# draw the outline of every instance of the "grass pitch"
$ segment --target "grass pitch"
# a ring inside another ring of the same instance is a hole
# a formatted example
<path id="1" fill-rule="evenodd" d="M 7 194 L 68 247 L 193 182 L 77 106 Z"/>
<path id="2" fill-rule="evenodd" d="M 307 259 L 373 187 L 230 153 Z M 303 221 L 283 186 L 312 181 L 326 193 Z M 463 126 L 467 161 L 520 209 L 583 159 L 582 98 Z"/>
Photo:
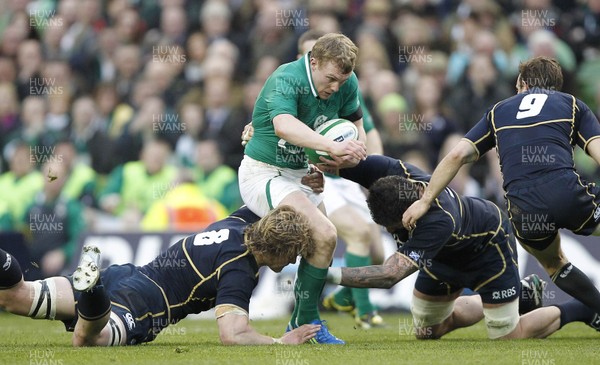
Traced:
<path id="1" fill-rule="evenodd" d="M 227 347 L 220 345 L 215 320 L 185 320 L 165 330 L 154 342 L 137 346 L 104 348 L 71 348 L 71 333 L 66 333 L 61 322 L 40 321 L 0 312 L 0 364 L 86 365 L 91 364 L 256 364 L 264 365 L 371 364 L 520 364 L 550 365 L 569 364 L 600 364 L 599 334 L 583 324 L 570 324 L 547 339 L 537 340 L 488 341 L 483 322 L 469 328 L 458 330 L 437 341 L 417 341 L 412 334 L 411 320 L 409 314 L 385 314 L 388 327 L 366 331 L 355 329 L 353 320 L 348 315 L 324 314 L 333 333 L 348 342 L 347 346 L 316 346 L 312 345 L 290 346 L 241 346 Z M 260 332 L 273 336 L 281 336 L 287 319 L 263 321 L 255 321 L 251 324 Z"/>

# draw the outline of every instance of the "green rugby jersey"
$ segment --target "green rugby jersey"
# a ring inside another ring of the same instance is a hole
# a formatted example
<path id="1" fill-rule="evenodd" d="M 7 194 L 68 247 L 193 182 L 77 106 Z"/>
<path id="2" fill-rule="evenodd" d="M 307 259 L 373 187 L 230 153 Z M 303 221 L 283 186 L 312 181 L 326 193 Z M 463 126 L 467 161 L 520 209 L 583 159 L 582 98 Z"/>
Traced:
<path id="1" fill-rule="evenodd" d="M 275 116 L 282 114 L 288 114 L 292 115 L 314 130 L 325 121 L 343 116 L 349 116 L 358 111 L 360 107 L 358 81 L 354 72 L 350 77 L 341 87 L 326 100 L 320 99 L 313 83 L 310 67 L 310 52 L 303 57 L 293 62 L 281 65 L 267 80 L 260 93 L 255 104 L 252 119 L 252 123 L 254 130 L 253 136 L 246 146 L 245 154 L 252 158 L 278 167 L 294 169 L 307 168 L 307 160 L 303 148 L 289 143 L 277 136 L 274 131 L 273 120 Z"/>

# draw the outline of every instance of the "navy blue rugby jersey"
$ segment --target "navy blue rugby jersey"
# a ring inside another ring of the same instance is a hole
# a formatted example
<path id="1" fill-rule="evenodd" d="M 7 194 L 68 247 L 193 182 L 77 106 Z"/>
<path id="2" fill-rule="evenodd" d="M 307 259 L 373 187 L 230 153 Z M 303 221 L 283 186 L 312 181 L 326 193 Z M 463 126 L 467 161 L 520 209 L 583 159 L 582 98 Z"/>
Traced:
<path id="1" fill-rule="evenodd" d="M 432 205 L 428 213 L 418 220 L 416 228 L 410 233 L 403 229 L 392 233 L 398 245 L 398 250 L 416 263 L 420 269 L 437 279 L 444 280 L 457 279 L 464 275 L 460 268 L 478 258 L 491 246 L 487 244 L 498 234 L 505 235 L 502 226 L 502 213 L 496 205 L 486 200 L 472 197 L 462 197 L 450 188 L 445 188 Z M 430 176 L 415 166 L 396 159 L 379 155 L 372 155 L 353 168 L 340 170 L 341 176 L 368 188 L 378 179 L 386 176 L 397 175 L 424 185 L 428 184 Z M 397 220 L 401 224 L 402 216 Z"/>
<path id="2" fill-rule="evenodd" d="M 225 219 L 214 223 L 201 232 L 183 239 L 173 245 L 148 264 L 140 267 L 140 271 L 156 284 L 161 289 L 163 297 L 156 300 L 165 300 L 168 306 L 168 314 L 171 324 L 191 313 L 198 313 L 222 304 L 233 304 L 248 311 L 251 294 L 258 282 L 258 267 L 254 258 L 244 244 L 243 231 L 250 224 L 256 222 L 260 218 L 244 206 Z"/>
<path id="3" fill-rule="evenodd" d="M 573 148 L 576 144 L 586 151 L 588 143 L 600 135 L 600 125 L 597 119 L 587 105 L 570 94 L 538 89 L 521 93 L 497 103 L 486 112 L 483 117 L 465 136 L 474 146 L 480 156 L 496 146 L 504 179 L 503 187 L 506 192 L 510 188 L 532 186 L 536 184 L 535 180 L 555 171 L 566 169 L 574 170 Z"/>

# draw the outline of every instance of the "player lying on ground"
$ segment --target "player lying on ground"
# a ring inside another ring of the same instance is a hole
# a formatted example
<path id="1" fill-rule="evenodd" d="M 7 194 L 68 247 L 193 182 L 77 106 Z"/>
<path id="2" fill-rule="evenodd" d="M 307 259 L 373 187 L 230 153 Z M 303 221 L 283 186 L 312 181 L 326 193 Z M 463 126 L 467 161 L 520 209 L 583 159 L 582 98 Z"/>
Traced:
<path id="1" fill-rule="evenodd" d="M 179 241 L 147 265 L 139 267 L 130 264 L 113 265 L 102 271 L 98 269 L 100 258 L 98 248 L 91 246 L 85 247 L 80 264 L 72 277 L 55 277 L 33 282 L 24 282 L 19 264 L 10 254 L 0 250 L 0 307 L 12 313 L 37 319 L 57 319 L 63 321 L 68 331 L 74 331 L 73 346 L 116 345 L 130 345 L 152 341 L 166 326 L 176 323 L 191 313 L 197 313 L 214 308 L 222 344 L 300 344 L 320 335 L 321 325 L 303 325 L 276 339 L 256 332 L 249 324 L 248 309 L 251 294 L 258 281 L 258 268 L 265 265 L 277 273 L 287 265 L 296 261 L 298 254 L 309 258 L 314 252 L 315 246 L 306 217 L 291 207 L 281 205 L 260 219 L 246 208 L 240 209 L 224 220 L 214 223 L 202 232 Z"/>
<path id="2" fill-rule="evenodd" d="M 357 268 L 329 268 L 329 276 L 334 283 L 355 287 L 391 287 L 404 278 L 419 270 L 413 293 L 411 309 L 418 338 L 438 338 L 454 329 L 472 325 L 485 318 L 489 338 L 544 338 L 565 324 L 574 321 L 593 322 L 596 313 L 576 300 L 560 305 L 536 309 L 519 318 L 519 303 L 520 283 L 518 275 L 515 241 L 508 220 L 492 202 L 477 198 L 460 196 L 450 188 L 444 189 L 428 212 L 410 232 L 402 226 L 402 215 L 408 206 L 419 198 L 431 177 L 410 164 L 384 156 L 370 156 L 356 167 L 340 171 L 342 176 L 369 188 L 368 205 L 375 222 L 385 227 L 394 236 L 399 250 L 382 265 Z M 459 297 L 465 287 L 477 292 L 479 296 Z"/>

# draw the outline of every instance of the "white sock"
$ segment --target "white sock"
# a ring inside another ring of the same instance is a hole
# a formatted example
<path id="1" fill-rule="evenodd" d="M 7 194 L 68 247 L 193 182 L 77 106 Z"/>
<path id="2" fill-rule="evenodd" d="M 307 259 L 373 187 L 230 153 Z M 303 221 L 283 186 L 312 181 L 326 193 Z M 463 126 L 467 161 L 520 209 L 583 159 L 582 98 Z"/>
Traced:
<path id="1" fill-rule="evenodd" d="M 342 279 L 342 275 L 341 268 L 336 267 L 332 267 L 328 269 L 326 280 L 330 282 L 336 284 L 340 284 Z"/>

